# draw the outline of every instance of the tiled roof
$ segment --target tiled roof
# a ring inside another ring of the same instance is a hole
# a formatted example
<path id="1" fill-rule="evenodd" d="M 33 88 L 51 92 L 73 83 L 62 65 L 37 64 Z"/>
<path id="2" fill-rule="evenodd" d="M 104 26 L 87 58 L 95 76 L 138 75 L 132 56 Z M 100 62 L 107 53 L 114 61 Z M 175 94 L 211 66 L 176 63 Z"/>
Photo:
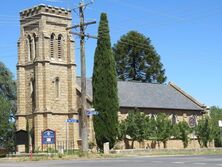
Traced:
<path id="1" fill-rule="evenodd" d="M 156 84 L 146 83 L 136 82 L 122 81 L 118 81 L 118 95 L 120 104 L 120 108 L 121 107 L 154 108 L 163 109 L 171 109 L 192 110 L 196 110 L 203 111 L 205 107 L 205 106 L 198 102 L 192 97 L 180 89 L 175 85 L 171 84 L 167 85 L 163 84 Z M 91 79 L 87 79 L 87 84 L 86 82 L 87 90 L 87 95 L 91 97 L 92 97 L 92 81 Z M 77 83 L 80 87 L 80 78 L 77 78 Z"/>

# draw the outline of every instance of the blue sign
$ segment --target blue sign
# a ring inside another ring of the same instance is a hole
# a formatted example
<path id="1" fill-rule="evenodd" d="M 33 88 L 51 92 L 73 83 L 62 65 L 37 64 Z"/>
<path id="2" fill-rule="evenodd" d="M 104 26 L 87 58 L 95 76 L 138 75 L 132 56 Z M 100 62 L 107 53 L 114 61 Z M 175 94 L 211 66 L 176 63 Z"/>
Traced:
<path id="1" fill-rule="evenodd" d="M 79 121 L 79 120 L 72 118 L 70 118 L 65 121 L 68 123 L 78 123 Z"/>
<path id="2" fill-rule="evenodd" d="M 89 116 L 94 115 L 98 115 L 100 113 L 96 111 L 87 111 L 87 115 Z"/>
<path id="3" fill-rule="evenodd" d="M 42 132 L 42 144 L 55 144 L 56 134 L 55 136 L 55 131 L 51 130 L 47 129 L 49 130 L 44 130 L 46 131 Z"/>

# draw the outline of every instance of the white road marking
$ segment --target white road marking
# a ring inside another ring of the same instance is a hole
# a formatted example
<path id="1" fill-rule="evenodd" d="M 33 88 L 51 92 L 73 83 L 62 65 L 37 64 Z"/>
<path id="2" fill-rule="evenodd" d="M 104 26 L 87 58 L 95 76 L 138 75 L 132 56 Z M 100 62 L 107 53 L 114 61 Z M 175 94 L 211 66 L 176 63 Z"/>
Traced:
<path id="1" fill-rule="evenodd" d="M 192 164 L 199 165 L 206 165 L 206 163 L 194 163 Z"/>
<path id="2" fill-rule="evenodd" d="M 186 162 L 173 162 L 171 163 L 178 164 L 184 164 Z"/>

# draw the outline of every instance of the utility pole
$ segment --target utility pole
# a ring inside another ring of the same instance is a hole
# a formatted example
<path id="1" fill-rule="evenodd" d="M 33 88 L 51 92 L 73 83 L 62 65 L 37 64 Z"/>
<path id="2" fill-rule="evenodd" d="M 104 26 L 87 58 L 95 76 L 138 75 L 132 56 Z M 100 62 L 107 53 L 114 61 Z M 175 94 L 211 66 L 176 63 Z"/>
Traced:
<path id="1" fill-rule="evenodd" d="M 84 154 L 88 152 L 88 123 L 86 109 L 86 67 L 85 48 L 85 37 L 89 38 L 93 38 L 97 39 L 97 37 L 89 35 L 90 34 L 85 34 L 85 27 L 91 24 L 95 24 L 96 22 L 97 21 L 87 22 L 85 24 L 84 15 L 84 10 L 88 5 L 92 4 L 92 2 L 85 4 L 83 0 L 81 0 L 78 7 L 79 11 L 80 23 L 79 25 L 75 25 L 71 27 L 68 27 L 67 30 L 69 30 L 75 28 L 79 28 L 80 30 L 80 32 L 79 33 L 75 32 L 69 32 L 72 34 L 76 35 L 80 37 L 80 44 L 81 68 L 81 125 L 81 132 L 82 146 L 81 150 Z"/>

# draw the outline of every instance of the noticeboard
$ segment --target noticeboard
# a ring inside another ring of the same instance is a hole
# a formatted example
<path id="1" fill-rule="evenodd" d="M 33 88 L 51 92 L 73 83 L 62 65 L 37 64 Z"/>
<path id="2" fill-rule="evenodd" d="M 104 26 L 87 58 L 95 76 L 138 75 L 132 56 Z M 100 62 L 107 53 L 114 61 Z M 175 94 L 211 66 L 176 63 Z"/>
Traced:
<path id="1" fill-rule="evenodd" d="M 55 131 L 48 129 L 42 132 L 42 144 L 55 144 L 56 136 L 56 135 Z"/>
<path id="2" fill-rule="evenodd" d="M 28 132 L 24 130 L 20 130 L 16 132 L 15 135 L 15 141 L 16 145 L 25 145 L 29 144 L 28 139 Z"/>

